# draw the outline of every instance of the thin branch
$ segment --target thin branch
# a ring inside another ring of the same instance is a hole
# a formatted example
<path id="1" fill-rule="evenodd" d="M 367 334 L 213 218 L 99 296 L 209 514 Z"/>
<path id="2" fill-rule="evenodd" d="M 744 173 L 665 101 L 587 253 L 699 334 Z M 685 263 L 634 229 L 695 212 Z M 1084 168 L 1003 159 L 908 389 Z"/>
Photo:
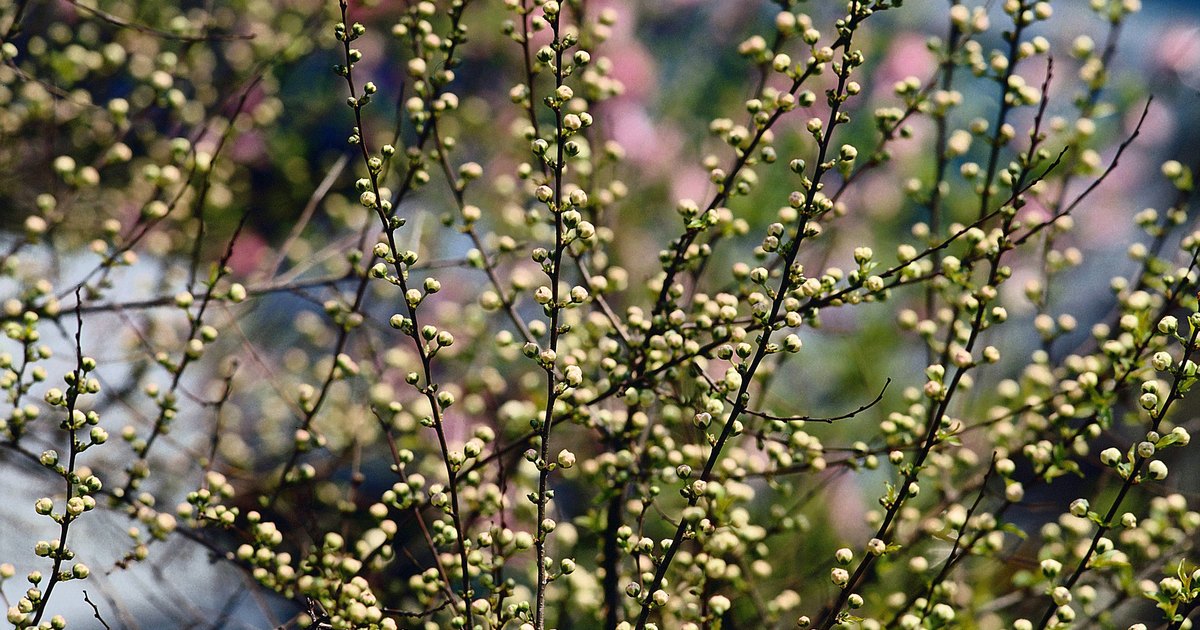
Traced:
<path id="1" fill-rule="evenodd" d="M 283 243 L 278 249 L 275 259 L 264 268 L 263 278 L 274 278 L 285 260 L 290 249 L 297 242 L 310 221 L 320 203 L 325 197 L 343 171 L 349 160 L 349 154 L 342 154 L 330 169 L 311 195 L 300 215 L 296 220 Z"/>
<path id="2" fill-rule="evenodd" d="M 831 424 L 840 420 L 852 418 L 881 402 L 888 387 L 893 380 L 889 377 L 876 397 L 871 401 L 859 407 L 853 411 L 836 416 L 830 417 L 798 416 L 776 416 L 763 412 L 747 409 L 743 412 L 748 415 L 774 421 L 791 422 L 814 422 Z"/>
<path id="3" fill-rule="evenodd" d="M 91 601 L 86 590 L 82 590 L 84 601 L 92 608 L 94 617 L 106 630 L 111 630 L 109 625 L 103 620 L 96 604 Z"/>

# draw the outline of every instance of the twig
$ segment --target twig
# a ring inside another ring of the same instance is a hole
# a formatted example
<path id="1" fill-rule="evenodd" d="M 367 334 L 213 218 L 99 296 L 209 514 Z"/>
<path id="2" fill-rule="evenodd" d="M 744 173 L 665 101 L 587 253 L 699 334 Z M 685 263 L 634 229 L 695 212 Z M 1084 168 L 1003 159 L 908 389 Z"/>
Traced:
<path id="1" fill-rule="evenodd" d="M 98 620 L 101 625 L 107 630 L 111 630 L 109 625 L 103 619 L 95 603 L 90 600 L 86 589 L 82 591 L 84 601 L 93 609 L 94 618 Z"/>
<path id="2" fill-rule="evenodd" d="M 791 422 L 814 422 L 831 424 L 837 421 L 852 418 L 878 404 L 883 398 L 887 388 L 893 380 L 889 377 L 877 396 L 871 401 L 862 405 L 853 411 L 836 416 L 830 417 L 798 416 L 776 416 L 763 412 L 747 409 L 743 412 L 748 415 L 774 421 Z"/>

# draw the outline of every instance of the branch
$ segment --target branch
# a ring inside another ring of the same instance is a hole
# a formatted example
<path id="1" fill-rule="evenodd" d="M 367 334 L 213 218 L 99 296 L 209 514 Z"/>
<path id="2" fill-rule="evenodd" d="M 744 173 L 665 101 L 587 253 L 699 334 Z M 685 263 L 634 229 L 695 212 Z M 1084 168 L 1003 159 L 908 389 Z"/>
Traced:
<path id="1" fill-rule="evenodd" d="M 94 616 L 106 630 L 111 630 L 109 625 L 103 620 L 97 607 L 89 598 L 87 591 L 83 590 L 83 597 L 85 602 L 92 608 Z"/>
<path id="2" fill-rule="evenodd" d="M 787 422 L 815 422 L 831 424 L 837 421 L 852 418 L 860 413 L 869 409 L 879 403 L 882 399 L 888 387 L 893 380 L 889 377 L 877 396 L 871 401 L 861 406 L 855 410 L 841 415 L 830 417 L 796 416 L 776 416 L 763 412 L 746 409 L 745 414 L 769 420 Z"/>

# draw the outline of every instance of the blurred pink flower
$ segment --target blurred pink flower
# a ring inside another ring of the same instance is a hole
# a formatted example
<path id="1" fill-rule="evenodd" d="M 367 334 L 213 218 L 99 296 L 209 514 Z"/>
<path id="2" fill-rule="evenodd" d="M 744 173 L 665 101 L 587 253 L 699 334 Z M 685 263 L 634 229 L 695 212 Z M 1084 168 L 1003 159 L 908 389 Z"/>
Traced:
<path id="1" fill-rule="evenodd" d="M 235 278 L 246 278 L 259 271 L 266 258 L 274 255 L 274 251 L 258 233 L 250 229 L 243 230 L 233 248 L 228 264 Z"/>
<path id="2" fill-rule="evenodd" d="M 1182 76 L 1193 76 L 1200 73 L 1200 26 L 1193 24 L 1181 24 L 1168 27 L 1164 32 L 1156 37 L 1156 43 L 1153 47 L 1155 64 L 1162 69 Z"/>
<path id="3" fill-rule="evenodd" d="M 882 60 L 870 84 L 876 86 L 878 90 L 885 90 L 890 93 L 894 83 L 910 76 L 915 76 L 923 82 L 930 78 L 936 67 L 935 59 L 926 47 L 925 39 L 921 34 L 907 33 L 896 36 L 892 41 L 887 52 L 880 56 Z"/>
<path id="4" fill-rule="evenodd" d="M 678 155 L 683 143 L 682 134 L 676 129 L 660 121 L 652 120 L 646 108 L 630 99 L 623 98 L 612 102 L 605 108 L 605 114 L 608 119 L 613 139 L 624 148 L 629 159 L 640 167 L 652 169 L 655 174 L 678 168 Z"/>
<path id="5" fill-rule="evenodd" d="M 644 101 L 656 95 L 658 84 L 658 79 L 654 59 L 639 42 L 628 41 L 608 52 L 607 56 L 612 60 L 612 77 L 624 85 L 624 97 Z"/>
<path id="6" fill-rule="evenodd" d="M 227 149 L 229 157 L 240 165 L 256 165 L 265 166 L 269 161 L 265 135 L 260 129 L 253 129 L 237 135 Z"/>
<path id="7" fill-rule="evenodd" d="M 708 177 L 707 171 L 698 165 L 683 165 L 677 171 L 672 181 L 671 193 L 674 199 L 684 199 L 688 198 L 697 200 L 710 197 L 713 193 L 713 186 Z"/>

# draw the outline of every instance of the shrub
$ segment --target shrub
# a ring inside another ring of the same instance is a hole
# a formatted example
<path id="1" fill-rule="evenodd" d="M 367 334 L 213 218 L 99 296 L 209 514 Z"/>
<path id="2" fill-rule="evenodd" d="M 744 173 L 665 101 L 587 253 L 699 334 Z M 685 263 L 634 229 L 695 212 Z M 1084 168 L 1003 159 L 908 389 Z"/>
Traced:
<path id="1" fill-rule="evenodd" d="M 945 10 L 888 0 L 835 3 L 598 3 L 581 0 L 432 1 L 335 6 L 310 0 L 165 3 L 19 1 L 0 10 L 4 305 L 2 468 L 6 478 L 0 590 L 13 627 L 115 626 L 389 628 L 711 628 L 728 627 L 995 628 L 1190 627 L 1200 596 L 1196 455 L 1186 455 L 1197 421 L 1188 401 L 1200 335 L 1191 166 L 1171 159 L 1173 84 L 1118 52 L 1138 1 L 958 3 Z"/>

